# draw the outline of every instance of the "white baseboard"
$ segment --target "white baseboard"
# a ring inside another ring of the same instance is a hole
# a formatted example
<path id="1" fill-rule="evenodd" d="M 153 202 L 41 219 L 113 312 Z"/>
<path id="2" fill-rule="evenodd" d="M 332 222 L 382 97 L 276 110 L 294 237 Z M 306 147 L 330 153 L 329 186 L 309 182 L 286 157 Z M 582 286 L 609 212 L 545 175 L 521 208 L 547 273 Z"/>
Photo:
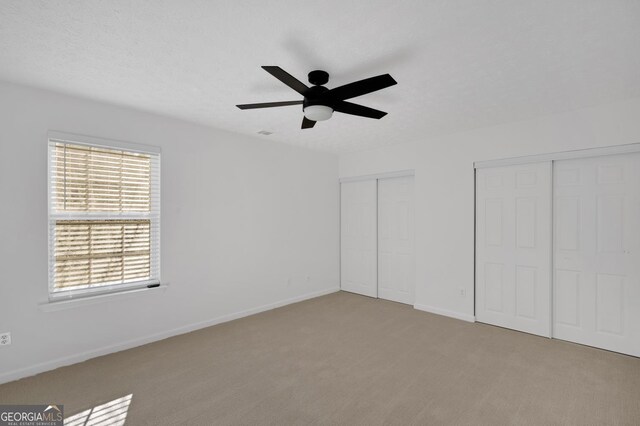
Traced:
<path id="1" fill-rule="evenodd" d="M 435 314 L 449 317 L 469 322 L 475 322 L 475 317 L 476 316 L 448 310 L 426 305 L 416 304 L 414 306 L 415 309 Z"/>
<path id="2" fill-rule="evenodd" d="M 85 361 L 89 359 L 132 348 L 203 328 L 230 321 L 306 300 L 340 291 L 340 287 L 335 287 L 294 297 L 258 307 L 222 316 L 208 320 L 149 335 L 112 345 L 49 361 L 24 368 L 15 370 L 0 374 L 0 384 L 5 383 L 41 373 L 65 366 Z"/>

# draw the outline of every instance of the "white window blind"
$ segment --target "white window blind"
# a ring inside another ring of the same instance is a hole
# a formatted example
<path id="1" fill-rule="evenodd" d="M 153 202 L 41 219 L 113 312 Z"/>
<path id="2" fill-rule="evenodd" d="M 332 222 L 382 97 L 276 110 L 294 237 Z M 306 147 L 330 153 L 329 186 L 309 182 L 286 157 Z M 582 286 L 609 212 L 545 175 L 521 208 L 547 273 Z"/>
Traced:
<path id="1" fill-rule="evenodd" d="M 160 283 L 160 153 L 153 150 L 132 149 L 130 143 L 126 149 L 101 143 L 99 145 L 58 138 L 49 138 L 49 291 L 52 298 L 74 296 L 113 291 Z"/>

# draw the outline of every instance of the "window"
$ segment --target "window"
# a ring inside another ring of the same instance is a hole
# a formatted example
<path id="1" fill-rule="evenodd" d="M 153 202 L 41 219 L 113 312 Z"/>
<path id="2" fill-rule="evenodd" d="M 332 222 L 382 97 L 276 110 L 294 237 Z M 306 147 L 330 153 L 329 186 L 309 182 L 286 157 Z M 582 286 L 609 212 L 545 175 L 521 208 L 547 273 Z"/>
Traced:
<path id="1" fill-rule="evenodd" d="M 160 149 L 91 138 L 59 135 L 49 137 L 49 293 L 51 299 L 74 297 L 146 286 L 160 283 Z"/>

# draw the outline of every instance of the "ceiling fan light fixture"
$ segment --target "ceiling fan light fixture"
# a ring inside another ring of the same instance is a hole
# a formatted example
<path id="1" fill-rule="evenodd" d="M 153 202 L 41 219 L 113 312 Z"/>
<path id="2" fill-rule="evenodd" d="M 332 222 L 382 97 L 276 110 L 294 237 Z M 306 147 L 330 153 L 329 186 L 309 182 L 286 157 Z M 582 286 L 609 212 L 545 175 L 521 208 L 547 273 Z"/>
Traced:
<path id="1" fill-rule="evenodd" d="M 304 114 L 307 119 L 314 121 L 323 121 L 327 120 L 332 117 L 333 110 L 331 107 L 323 105 L 312 105 L 304 107 Z"/>

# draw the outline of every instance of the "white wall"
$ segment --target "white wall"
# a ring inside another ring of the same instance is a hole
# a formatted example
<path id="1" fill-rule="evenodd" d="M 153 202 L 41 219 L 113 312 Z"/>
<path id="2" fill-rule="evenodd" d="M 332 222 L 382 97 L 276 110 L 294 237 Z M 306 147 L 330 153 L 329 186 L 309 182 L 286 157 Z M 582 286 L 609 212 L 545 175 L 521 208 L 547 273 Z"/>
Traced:
<path id="1" fill-rule="evenodd" d="M 33 89 L 0 83 L 0 326 L 0 331 L 12 331 L 13 345 L 0 348 L 0 383 L 78 360 L 153 340 L 296 300 L 334 291 L 338 288 L 339 207 L 338 160 L 335 156 L 242 136 L 150 114 Z M 47 313 L 38 306 L 47 300 L 47 133 L 48 129 L 160 146 L 162 150 L 162 279 L 169 284 L 167 291 L 149 290 L 132 297 Z"/>
<path id="2" fill-rule="evenodd" d="M 367 151 L 342 155 L 340 159 L 340 177 L 349 177 L 415 168 L 416 218 L 416 308 L 469 320 L 474 318 L 474 176 L 473 161 L 485 160 L 640 142 L 640 98 L 625 101 L 532 120 L 508 124 Z M 460 295 L 461 288 L 467 293 L 464 297 Z"/>

